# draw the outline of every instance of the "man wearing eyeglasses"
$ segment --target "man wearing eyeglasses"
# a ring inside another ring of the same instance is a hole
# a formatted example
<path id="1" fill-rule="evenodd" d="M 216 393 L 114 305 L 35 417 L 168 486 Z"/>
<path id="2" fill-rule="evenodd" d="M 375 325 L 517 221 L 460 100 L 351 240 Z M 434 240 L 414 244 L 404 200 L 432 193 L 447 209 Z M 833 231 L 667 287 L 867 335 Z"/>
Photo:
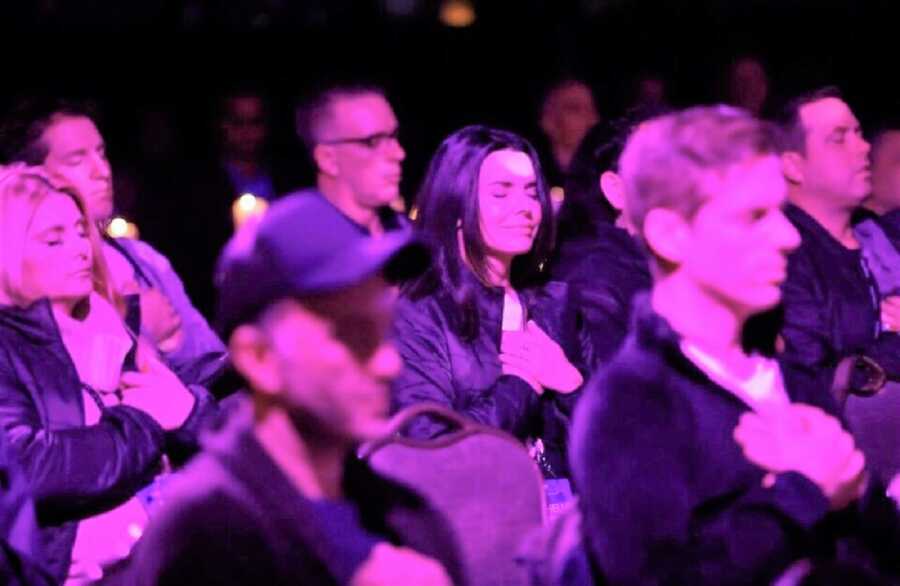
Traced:
<path id="1" fill-rule="evenodd" d="M 296 128 L 316 167 L 317 188 L 309 194 L 323 197 L 373 237 L 403 226 L 405 222 L 388 206 L 400 197 L 399 189 L 405 152 L 398 140 L 398 121 L 382 89 L 376 86 L 357 84 L 336 84 L 320 89 L 296 109 Z"/>

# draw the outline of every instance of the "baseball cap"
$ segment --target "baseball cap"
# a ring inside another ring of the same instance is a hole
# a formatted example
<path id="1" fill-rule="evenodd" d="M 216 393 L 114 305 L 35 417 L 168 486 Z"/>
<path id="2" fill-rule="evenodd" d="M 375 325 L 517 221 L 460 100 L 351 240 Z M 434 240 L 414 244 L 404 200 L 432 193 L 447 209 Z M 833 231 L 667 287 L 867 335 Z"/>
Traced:
<path id="1" fill-rule="evenodd" d="M 428 248 L 415 237 L 411 227 L 405 223 L 374 238 L 319 194 L 301 193 L 287 196 L 275 202 L 261 218 L 244 224 L 226 245 L 219 259 L 216 272 L 217 304 L 217 325 L 226 339 L 239 324 L 250 322 L 270 304 L 283 298 L 323 294 L 349 288 L 380 272 L 392 283 L 419 275 L 426 268 L 430 259 Z"/>

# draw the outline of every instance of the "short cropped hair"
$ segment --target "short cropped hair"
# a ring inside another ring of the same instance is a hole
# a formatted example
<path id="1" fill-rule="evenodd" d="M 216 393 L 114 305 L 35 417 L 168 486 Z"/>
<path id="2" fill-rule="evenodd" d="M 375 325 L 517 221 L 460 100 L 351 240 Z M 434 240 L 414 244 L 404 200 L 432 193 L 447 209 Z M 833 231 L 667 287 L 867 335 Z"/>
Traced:
<path id="1" fill-rule="evenodd" d="M 322 140 L 324 128 L 331 123 L 331 110 L 333 105 L 338 99 L 355 97 L 373 94 L 386 97 L 384 89 L 378 85 L 359 82 L 339 82 L 319 87 L 299 103 L 295 111 L 295 126 L 297 134 L 310 156 L 318 143 Z"/>
<path id="2" fill-rule="evenodd" d="M 722 170 L 749 157 L 778 152 L 779 132 L 774 125 L 756 118 L 742 110 L 728 106 L 718 105 L 693 108 L 656 118 L 639 125 L 628 141 L 620 159 L 619 171 L 624 183 L 627 202 L 627 211 L 634 226 L 642 233 L 644 221 L 649 211 L 655 208 L 663 208 L 675 211 L 690 220 L 710 195 L 702 192 L 702 175 L 710 171 Z"/>
<path id="3" fill-rule="evenodd" d="M 790 151 L 805 154 L 806 148 L 806 130 L 801 120 L 800 111 L 804 106 L 829 98 L 843 99 L 840 89 L 835 86 L 825 86 L 796 96 L 787 101 L 775 119 L 781 130 L 781 137 L 780 152 Z"/>

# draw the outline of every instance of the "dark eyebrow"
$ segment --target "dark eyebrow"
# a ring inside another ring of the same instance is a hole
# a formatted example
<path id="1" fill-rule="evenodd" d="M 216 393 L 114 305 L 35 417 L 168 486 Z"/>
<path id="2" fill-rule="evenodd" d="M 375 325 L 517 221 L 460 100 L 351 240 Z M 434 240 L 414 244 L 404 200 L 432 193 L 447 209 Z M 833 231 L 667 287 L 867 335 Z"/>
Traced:
<path id="1" fill-rule="evenodd" d="M 500 180 L 496 180 L 498 181 L 494 181 L 489 185 L 499 185 L 503 187 L 511 187 L 512 183 L 510 181 Z"/>
<path id="2" fill-rule="evenodd" d="M 48 235 L 61 233 L 65 230 L 64 226 L 60 225 L 57 225 L 46 228 L 37 234 L 40 238 Z"/>
<path id="3" fill-rule="evenodd" d="M 88 154 L 88 149 L 83 148 L 79 148 L 71 151 L 64 152 L 62 155 L 63 158 L 66 158 L 74 156 L 84 156 Z"/>

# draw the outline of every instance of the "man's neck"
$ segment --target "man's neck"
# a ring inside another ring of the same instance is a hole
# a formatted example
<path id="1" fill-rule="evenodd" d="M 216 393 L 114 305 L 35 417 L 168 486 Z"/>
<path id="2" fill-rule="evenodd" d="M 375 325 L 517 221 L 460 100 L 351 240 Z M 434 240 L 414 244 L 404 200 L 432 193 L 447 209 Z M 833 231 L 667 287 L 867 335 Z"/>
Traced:
<path id="1" fill-rule="evenodd" d="M 560 170 L 565 173 L 567 173 L 577 147 L 570 148 L 565 146 L 560 145 L 553 148 L 554 157 Z"/>
<path id="2" fill-rule="evenodd" d="M 798 191 L 792 191 L 789 198 L 792 203 L 800 208 L 814 219 L 834 238 L 845 247 L 851 249 L 859 249 L 859 244 L 853 232 L 851 219 L 853 214 L 853 209 L 828 203 L 824 198 Z"/>
<path id="3" fill-rule="evenodd" d="M 342 213 L 354 222 L 368 230 L 374 236 L 381 235 L 384 231 L 377 209 L 360 206 L 349 189 L 320 176 L 317 187 L 324 197 Z"/>
<path id="4" fill-rule="evenodd" d="M 662 278 L 655 283 L 651 295 L 651 303 L 654 311 L 666 319 L 670 326 L 686 341 L 694 344 L 706 352 L 725 360 L 731 357 L 744 355 L 741 344 L 741 336 L 745 318 L 736 314 L 733 310 L 702 290 L 697 284 L 677 272 Z"/>
<path id="5" fill-rule="evenodd" d="M 257 405 L 254 426 L 254 434 L 259 443 L 297 490 L 306 497 L 312 499 L 337 499 L 342 497 L 343 466 L 351 448 L 332 440 L 310 438 L 301 434 L 287 413 L 279 407 Z"/>

